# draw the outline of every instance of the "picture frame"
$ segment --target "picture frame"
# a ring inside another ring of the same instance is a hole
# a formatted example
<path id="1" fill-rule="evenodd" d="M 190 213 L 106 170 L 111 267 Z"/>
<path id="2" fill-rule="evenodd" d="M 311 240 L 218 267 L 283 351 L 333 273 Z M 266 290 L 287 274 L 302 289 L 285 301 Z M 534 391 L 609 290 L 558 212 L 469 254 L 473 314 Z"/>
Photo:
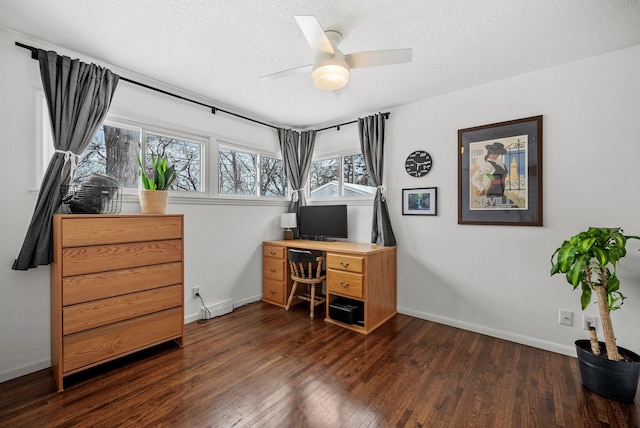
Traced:
<path id="1" fill-rule="evenodd" d="M 423 187 L 421 188 L 411 188 L 402 190 L 402 215 L 437 215 L 437 187 Z"/>
<path id="2" fill-rule="evenodd" d="M 543 226 L 542 135 L 542 115 L 536 116 L 468 128 L 458 130 L 458 224 L 487 225 Z"/>

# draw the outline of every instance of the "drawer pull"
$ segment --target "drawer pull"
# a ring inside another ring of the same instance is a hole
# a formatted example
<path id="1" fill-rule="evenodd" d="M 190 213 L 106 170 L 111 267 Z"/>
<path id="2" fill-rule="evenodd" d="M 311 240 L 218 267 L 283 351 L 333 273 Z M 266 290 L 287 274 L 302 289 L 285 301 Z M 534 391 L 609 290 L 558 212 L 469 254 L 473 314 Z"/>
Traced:
<path id="1" fill-rule="evenodd" d="M 350 285 L 349 284 L 348 282 L 342 282 L 342 281 L 338 284 L 342 287 L 346 287 Z"/>
<path id="2" fill-rule="evenodd" d="M 271 255 L 275 255 L 278 253 L 272 250 L 270 252 Z"/>
<path id="3" fill-rule="evenodd" d="M 270 293 L 273 295 L 277 294 L 276 293 L 276 291 L 272 290 L 270 290 Z"/>
<path id="4" fill-rule="evenodd" d="M 278 270 L 274 268 L 271 268 L 270 270 L 271 272 L 275 272 Z"/>
<path id="5" fill-rule="evenodd" d="M 346 268 L 347 267 L 349 266 L 349 262 L 340 262 L 340 265 Z"/>

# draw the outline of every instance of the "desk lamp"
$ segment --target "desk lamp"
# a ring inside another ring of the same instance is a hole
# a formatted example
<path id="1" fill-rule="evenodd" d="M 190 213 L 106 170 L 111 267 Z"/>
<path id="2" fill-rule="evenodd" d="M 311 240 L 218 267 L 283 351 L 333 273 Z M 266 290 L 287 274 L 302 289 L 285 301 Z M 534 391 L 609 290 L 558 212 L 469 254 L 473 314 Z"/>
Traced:
<path id="1" fill-rule="evenodd" d="M 285 213 L 281 215 L 281 227 L 286 229 L 284 235 L 284 239 L 287 240 L 294 239 L 294 231 L 291 229 L 297 227 L 296 213 Z"/>

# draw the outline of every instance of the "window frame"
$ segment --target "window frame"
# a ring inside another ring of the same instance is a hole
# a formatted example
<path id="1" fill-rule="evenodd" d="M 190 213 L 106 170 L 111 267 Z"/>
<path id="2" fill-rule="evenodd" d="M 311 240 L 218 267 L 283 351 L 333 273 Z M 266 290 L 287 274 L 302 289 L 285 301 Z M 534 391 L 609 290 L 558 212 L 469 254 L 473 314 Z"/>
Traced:
<path id="1" fill-rule="evenodd" d="M 280 203 L 289 201 L 291 196 L 291 189 L 289 181 L 287 179 L 287 188 L 285 196 L 268 196 L 260 195 L 262 169 L 261 169 L 263 156 L 281 160 L 283 161 L 282 154 L 254 148 L 229 139 L 219 139 L 216 141 L 215 154 L 215 169 L 216 167 L 215 179 L 212 185 L 212 190 L 217 198 L 222 199 L 254 201 L 261 201 L 266 202 L 268 201 Z M 219 153 L 221 149 L 225 149 L 256 155 L 256 193 L 249 195 L 219 193 Z"/>
<path id="2" fill-rule="evenodd" d="M 358 196 L 354 195 L 346 196 L 344 194 L 344 156 L 362 155 L 361 151 L 357 149 L 351 149 L 349 150 L 345 150 L 330 152 L 326 152 L 313 156 L 312 162 L 335 158 L 339 158 L 338 184 L 339 188 L 337 197 L 312 197 L 310 188 L 311 184 L 310 176 L 307 177 L 307 181 L 305 187 L 305 196 L 309 202 L 317 203 L 346 202 L 350 201 L 355 202 L 366 202 L 373 201 L 375 197 L 375 193 L 370 195 L 362 195 Z"/>

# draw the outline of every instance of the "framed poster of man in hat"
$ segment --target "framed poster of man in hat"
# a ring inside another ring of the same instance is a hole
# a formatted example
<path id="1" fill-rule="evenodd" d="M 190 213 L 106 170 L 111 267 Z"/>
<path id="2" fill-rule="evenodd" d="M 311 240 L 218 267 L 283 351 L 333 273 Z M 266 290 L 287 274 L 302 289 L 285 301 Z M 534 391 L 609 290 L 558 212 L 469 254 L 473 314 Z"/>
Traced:
<path id="1" fill-rule="evenodd" d="M 459 160 L 459 209 L 458 224 L 527 225 L 542 226 L 542 116 L 528 118 L 458 130 Z"/>

